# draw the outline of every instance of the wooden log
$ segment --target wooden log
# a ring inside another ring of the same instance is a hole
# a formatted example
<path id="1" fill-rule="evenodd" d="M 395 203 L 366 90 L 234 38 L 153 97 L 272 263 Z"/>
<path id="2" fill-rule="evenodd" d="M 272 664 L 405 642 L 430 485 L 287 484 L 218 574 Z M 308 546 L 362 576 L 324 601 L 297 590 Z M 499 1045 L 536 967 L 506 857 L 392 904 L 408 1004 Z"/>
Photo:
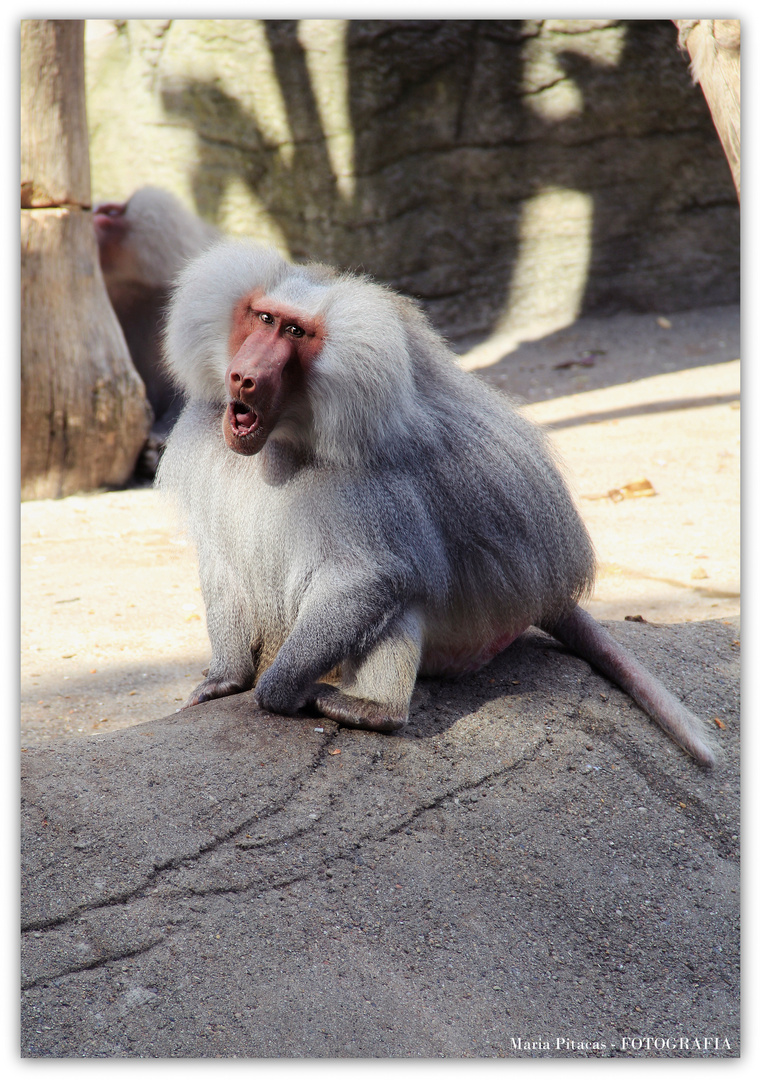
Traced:
<path id="1" fill-rule="evenodd" d="M 22 208 L 75 205 L 86 208 L 90 202 L 90 164 L 85 102 L 83 22 L 77 20 L 23 20 L 21 25 L 20 77 L 21 133 L 21 174 Z"/>
<path id="2" fill-rule="evenodd" d="M 146 440 L 152 415 L 143 384 L 132 364 L 120 325 L 110 306 L 101 273 L 90 212 L 59 208 L 22 211 L 21 236 L 21 499 L 54 497 L 125 483 L 132 475 L 138 454 Z"/>
<path id="3" fill-rule="evenodd" d="M 90 210 L 89 158 L 84 97 L 84 26 L 81 20 L 25 20 L 21 27 L 21 202 L 21 498 L 55 497 L 127 482 L 150 428 L 151 413 L 142 383 L 130 359 L 123 333 L 109 302 L 101 272 Z"/>
<path id="4" fill-rule="evenodd" d="M 741 33 L 740 20 L 728 19 L 701 19 L 697 20 L 674 20 L 679 30 L 679 45 L 690 54 L 693 80 L 700 83 L 728 161 L 739 199 L 740 195 L 741 153 Z"/>

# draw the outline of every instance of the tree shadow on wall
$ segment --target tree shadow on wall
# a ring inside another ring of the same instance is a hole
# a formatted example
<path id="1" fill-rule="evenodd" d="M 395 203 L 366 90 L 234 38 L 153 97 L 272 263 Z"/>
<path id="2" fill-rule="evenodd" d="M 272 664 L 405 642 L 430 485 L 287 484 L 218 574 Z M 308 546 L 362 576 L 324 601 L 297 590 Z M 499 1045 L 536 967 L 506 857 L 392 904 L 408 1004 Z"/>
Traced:
<path id="1" fill-rule="evenodd" d="M 436 326 L 455 343 L 471 343 L 488 335 L 505 315 L 520 249 L 521 223 L 526 203 L 542 192 L 558 188 L 583 193 L 591 204 L 586 271 L 579 313 L 607 314 L 622 310 L 675 310 L 701 303 L 734 303 L 740 293 L 737 277 L 726 271 L 738 246 L 736 200 L 729 172 L 700 91 L 693 88 L 670 22 L 638 20 L 617 28 L 622 45 L 616 62 L 601 62 L 584 54 L 576 34 L 556 41 L 543 92 L 572 79 L 579 107 L 555 118 L 536 108 L 540 96 L 525 89 L 527 50 L 540 31 L 520 21 L 351 21 L 347 27 L 348 105 L 353 152 L 351 191 L 335 177 L 297 21 L 266 20 L 264 26 L 293 141 L 288 156 L 243 107 L 210 80 L 164 85 L 162 104 L 175 121 L 195 128 L 199 160 L 191 181 L 200 214 L 219 221 L 226 188 L 233 177 L 244 183 L 278 227 L 294 259 L 317 259 L 366 272 L 421 300 Z"/>

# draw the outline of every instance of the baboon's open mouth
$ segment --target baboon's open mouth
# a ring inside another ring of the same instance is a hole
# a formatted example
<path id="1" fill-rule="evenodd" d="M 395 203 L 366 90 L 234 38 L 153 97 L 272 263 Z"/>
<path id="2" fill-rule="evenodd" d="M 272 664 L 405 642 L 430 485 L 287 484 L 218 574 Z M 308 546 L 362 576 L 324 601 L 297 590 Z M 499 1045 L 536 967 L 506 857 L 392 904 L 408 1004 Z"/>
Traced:
<path id="1" fill-rule="evenodd" d="M 232 401 L 228 407 L 228 418 L 231 430 L 237 437 L 245 437 L 254 433 L 259 426 L 259 415 L 248 405 L 239 401 Z"/>

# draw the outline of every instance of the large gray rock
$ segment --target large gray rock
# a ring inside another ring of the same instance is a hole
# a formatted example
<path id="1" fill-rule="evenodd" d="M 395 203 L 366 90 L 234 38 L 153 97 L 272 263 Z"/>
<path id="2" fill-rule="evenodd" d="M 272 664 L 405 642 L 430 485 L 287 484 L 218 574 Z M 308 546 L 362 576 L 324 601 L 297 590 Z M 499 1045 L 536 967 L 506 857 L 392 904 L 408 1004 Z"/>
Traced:
<path id="1" fill-rule="evenodd" d="M 327 720 L 275 718 L 258 712 L 245 694 L 109 735 L 64 740 L 23 753 L 23 954 L 22 1054 L 29 1057 L 374 1057 L 626 1056 L 731 1057 L 739 1055 L 738 678 L 734 627 L 723 622 L 666 627 L 626 623 L 612 629 L 704 717 L 721 716 L 722 763 L 714 775 L 700 771 L 617 691 L 539 632 L 530 633 L 483 671 L 457 682 L 422 681 L 415 693 L 410 728 L 398 738 L 340 729 Z"/>
<path id="2" fill-rule="evenodd" d="M 672 311 L 708 304 L 735 303 L 739 297 L 739 211 L 733 183 L 703 95 L 690 81 L 687 58 L 678 51 L 676 29 L 669 20 L 265 20 L 131 20 L 93 28 L 87 46 L 93 187 L 97 197 L 126 196 L 145 182 L 168 187 L 209 220 L 227 229 L 271 241 L 291 255 L 365 270 L 422 301 L 439 329 L 464 348 L 497 329 L 518 335 L 538 317 L 561 326 L 581 312 Z"/>

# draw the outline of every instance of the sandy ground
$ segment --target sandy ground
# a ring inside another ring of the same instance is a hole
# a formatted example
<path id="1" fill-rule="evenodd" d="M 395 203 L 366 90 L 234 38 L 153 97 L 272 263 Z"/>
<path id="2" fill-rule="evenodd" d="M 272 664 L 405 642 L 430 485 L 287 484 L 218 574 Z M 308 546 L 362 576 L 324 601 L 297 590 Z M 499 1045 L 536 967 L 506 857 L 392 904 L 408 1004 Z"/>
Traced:
<path id="1" fill-rule="evenodd" d="M 535 420 L 549 427 L 597 549 L 601 570 L 589 609 L 600 619 L 621 620 L 631 615 L 662 623 L 738 619 L 740 510 L 739 311 L 735 308 L 717 308 L 665 316 L 641 315 L 579 320 L 573 327 L 519 348 L 497 364 L 478 371 L 488 381 L 516 396 Z M 59 736 L 104 732 L 165 716 L 177 709 L 200 679 L 209 657 L 203 606 L 193 551 L 176 530 L 171 510 L 149 487 L 25 503 L 21 510 L 21 727 L 24 746 Z M 616 501 L 606 494 L 647 479 L 655 495 Z"/>

